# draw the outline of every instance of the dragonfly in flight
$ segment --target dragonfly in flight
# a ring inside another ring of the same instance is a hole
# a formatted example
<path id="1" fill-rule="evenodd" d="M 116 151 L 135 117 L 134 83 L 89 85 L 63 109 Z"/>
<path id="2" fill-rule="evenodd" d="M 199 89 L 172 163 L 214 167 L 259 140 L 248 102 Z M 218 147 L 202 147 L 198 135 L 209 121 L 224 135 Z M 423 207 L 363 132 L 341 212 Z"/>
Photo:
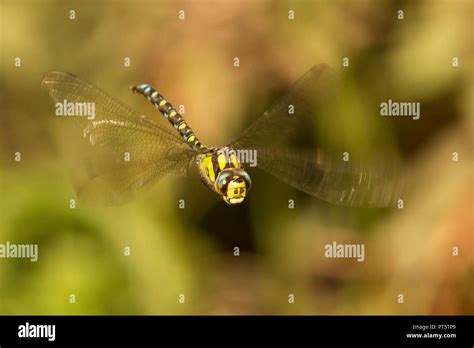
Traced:
<path id="1" fill-rule="evenodd" d="M 257 158 L 257 167 L 299 190 L 333 204 L 357 207 L 383 207 L 394 206 L 400 197 L 401 184 L 391 167 L 372 162 L 347 161 L 326 155 L 318 148 L 294 148 L 289 145 L 289 139 L 294 136 L 298 137 L 298 131 L 308 118 L 314 117 L 313 105 L 326 87 L 335 80 L 335 72 L 324 63 L 313 67 L 294 84 L 288 93 L 276 102 L 272 107 L 241 133 L 237 139 L 223 147 L 210 147 L 203 145 L 180 113 L 156 90 L 148 84 L 133 85 L 132 91 L 146 97 L 171 125 L 174 129 L 169 129 L 142 115 L 104 91 L 72 74 L 63 72 L 47 72 L 42 82 L 55 102 L 91 103 L 95 105 L 95 118 L 74 117 L 83 130 L 84 137 L 97 149 L 96 155 L 87 162 L 87 177 L 80 182 L 76 190 L 79 197 L 110 205 L 123 203 L 131 199 L 136 191 L 155 182 L 165 175 L 186 175 L 191 164 L 196 165 L 203 183 L 231 206 L 243 203 L 252 186 L 252 181 L 239 154 L 245 151 L 255 151 Z M 130 155 L 127 161 L 123 160 L 125 152 Z"/>

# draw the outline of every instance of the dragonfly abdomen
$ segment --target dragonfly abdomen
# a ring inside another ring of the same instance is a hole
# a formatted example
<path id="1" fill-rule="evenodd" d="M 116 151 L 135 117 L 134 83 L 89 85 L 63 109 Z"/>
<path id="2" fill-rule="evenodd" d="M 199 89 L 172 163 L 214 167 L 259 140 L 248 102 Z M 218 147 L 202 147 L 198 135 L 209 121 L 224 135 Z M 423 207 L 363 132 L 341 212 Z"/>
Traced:
<path id="1" fill-rule="evenodd" d="M 157 91 L 152 87 L 147 84 L 143 84 L 132 87 L 132 91 L 140 93 L 148 99 L 162 114 L 177 131 L 188 145 L 195 150 L 203 150 L 207 148 L 206 146 L 202 145 L 193 131 L 187 124 L 181 115 L 176 110 L 169 101 L 168 101 Z"/>

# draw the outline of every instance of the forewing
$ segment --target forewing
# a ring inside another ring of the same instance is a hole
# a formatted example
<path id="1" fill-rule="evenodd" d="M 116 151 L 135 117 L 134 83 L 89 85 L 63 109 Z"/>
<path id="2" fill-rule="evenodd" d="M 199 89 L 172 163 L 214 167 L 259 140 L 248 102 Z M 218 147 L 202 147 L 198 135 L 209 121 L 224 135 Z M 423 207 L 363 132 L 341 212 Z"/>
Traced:
<path id="1" fill-rule="evenodd" d="M 68 73 L 58 72 L 49 72 L 44 77 L 42 83 L 48 90 L 52 98 L 58 103 L 68 102 L 79 103 L 95 103 L 95 119 L 79 116 L 73 117 L 83 130 L 85 138 L 96 147 L 95 154 L 88 159 L 86 174 L 75 179 L 75 184 L 79 197 L 101 203 L 112 204 L 120 204 L 130 199 L 135 191 L 166 174 L 185 174 L 187 166 L 194 153 L 176 134 L 165 129 L 156 123 L 135 111 L 100 89 Z"/>
<path id="2" fill-rule="evenodd" d="M 334 93 L 335 82 L 338 80 L 334 71 L 325 64 L 321 64 L 315 66 L 300 78 L 291 88 L 287 95 L 281 98 L 267 111 L 244 131 L 231 145 L 236 148 L 245 149 L 257 149 L 262 146 L 268 146 L 271 144 L 278 144 L 278 146 L 286 146 L 292 140 L 300 135 L 312 124 L 312 115 L 319 104 L 324 101 L 326 96 Z"/>

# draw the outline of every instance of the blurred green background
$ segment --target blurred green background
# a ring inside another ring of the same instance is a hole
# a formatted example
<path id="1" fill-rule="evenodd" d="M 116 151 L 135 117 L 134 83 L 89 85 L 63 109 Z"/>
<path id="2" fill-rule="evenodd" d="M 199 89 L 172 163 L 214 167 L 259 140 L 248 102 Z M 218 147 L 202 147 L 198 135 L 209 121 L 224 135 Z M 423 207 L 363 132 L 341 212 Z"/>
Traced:
<path id="1" fill-rule="evenodd" d="M 39 261 L 0 259 L 0 314 L 474 314 L 473 205 L 473 5 L 472 1 L 118 1 L 67 1 L 1 0 L 0 145 L 0 243 L 38 243 Z M 323 147 L 339 149 L 389 149 L 400 154 L 407 164 L 409 186 L 404 209 L 352 209 L 333 206 L 299 192 L 258 171 L 251 171 L 254 187 L 244 205 L 230 208 L 204 187 L 194 171 L 188 178 L 165 178 L 128 205 L 110 208 L 79 205 L 70 210 L 69 200 L 75 198 L 67 170 L 87 145 L 73 121 L 53 117 L 54 105 L 40 84 L 43 73 L 51 70 L 68 71 L 90 81 L 162 124 L 167 124 L 143 99 L 131 94 L 128 86 L 143 82 L 154 85 L 175 105 L 185 105 L 185 117 L 203 142 L 214 146 L 227 144 L 260 115 L 312 65 L 324 62 L 347 77 L 336 116 L 330 119 L 319 116 L 317 130 Z M 388 99 L 421 102 L 421 120 L 379 117 L 379 103 Z M 324 258 L 324 245 L 331 243 L 365 243 L 365 262 Z M 342 66 L 343 57 L 350 57 L 349 69 Z M 186 209 L 177 208 L 180 198 L 186 201 Z M 22 162 L 14 162 L 15 152 L 21 152 Z M 452 161 L 452 152 L 459 152 L 459 162 Z M 288 209 L 288 199 L 295 200 L 295 209 Z M 404 304 L 397 303 L 397 294 L 404 294 Z M 235 69 L 233 58 L 239 57 L 241 66 Z M 296 303 L 288 303 L 288 294 L 294 294 Z M 404 10 L 404 20 L 397 19 L 398 10 Z M 459 58 L 459 67 L 452 66 L 453 57 Z M 459 256 L 452 256 L 453 247 L 459 247 Z M 185 304 L 178 302 L 180 293 L 185 295 Z M 124 66 L 124 58 L 130 57 L 131 66 Z M 180 10 L 185 10 L 185 20 L 179 20 Z M 21 58 L 21 67 L 15 67 L 15 58 Z M 240 247 L 240 256 L 234 256 L 234 247 Z M 294 11 L 294 21 L 287 18 L 290 10 Z M 130 247 L 130 256 L 124 256 L 124 248 Z M 75 20 L 68 18 L 74 9 Z"/>

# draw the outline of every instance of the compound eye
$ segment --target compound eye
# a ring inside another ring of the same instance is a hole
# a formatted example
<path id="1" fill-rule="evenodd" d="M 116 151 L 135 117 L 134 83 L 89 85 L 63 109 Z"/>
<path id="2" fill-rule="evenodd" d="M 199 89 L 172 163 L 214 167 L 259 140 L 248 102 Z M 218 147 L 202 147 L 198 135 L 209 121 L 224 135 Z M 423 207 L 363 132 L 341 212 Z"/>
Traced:
<path id="1" fill-rule="evenodd" d="M 220 173 L 219 173 L 218 177 L 216 181 L 216 189 L 219 194 L 224 195 L 226 194 L 227 188 L 228 183 L 229 183 L 233 176 L 233 173 L 229 170 L 225 170 Z"/>
<path id="2" fill-rule="evenodd" d="M 252 182 L 250 176 L 244 170 L 243 173 L 241 175 L 242 179 L 245 181 L 246 185 L 246 190 L 247 192 L 250 191 L 252 184 Z"/>

